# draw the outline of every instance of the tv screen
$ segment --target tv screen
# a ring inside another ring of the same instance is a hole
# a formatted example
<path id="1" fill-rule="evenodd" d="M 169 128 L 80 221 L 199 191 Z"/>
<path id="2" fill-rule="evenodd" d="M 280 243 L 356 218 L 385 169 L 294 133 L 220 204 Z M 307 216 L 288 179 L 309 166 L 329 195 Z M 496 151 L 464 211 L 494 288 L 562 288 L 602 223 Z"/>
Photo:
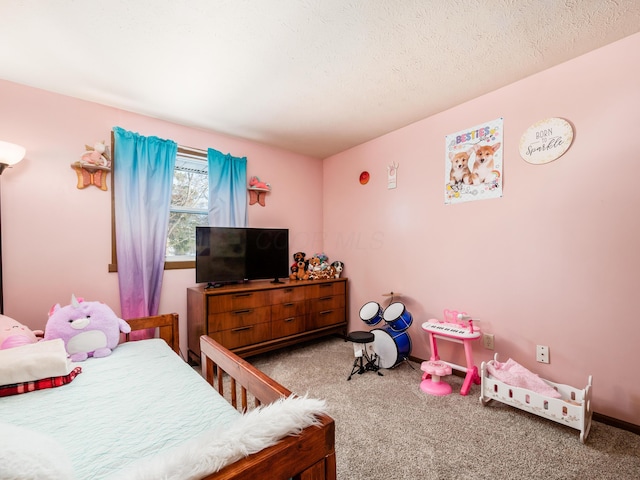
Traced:
<path id="1" fill-rule="evenodd" d="M 246 271 L 247 279 L 266 279 L 271 278 L 275 279 L 284 278 L 288 278 L 289 272 L 289 256 L 288 233 L 287 229 L 250 228 L 246 230 Z"/>
<path id="2" fill-rule="evenodd" d="M 289 271 L 289 258 L 288 229 L 251 228 L 233 227 L 196 227 L 196 282 L 217 285 L 259 279 L 274 279 L 274 281 L 288 277 Z"/>

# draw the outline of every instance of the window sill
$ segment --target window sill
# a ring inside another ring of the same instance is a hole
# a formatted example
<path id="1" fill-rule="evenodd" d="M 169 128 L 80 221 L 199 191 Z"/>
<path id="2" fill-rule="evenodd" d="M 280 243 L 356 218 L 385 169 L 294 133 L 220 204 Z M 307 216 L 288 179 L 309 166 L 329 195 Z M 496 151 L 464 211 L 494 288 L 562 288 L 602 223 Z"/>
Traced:
<path id="1" fill-rule="evenodd" d="M 164 266 L 164 270 L 185 269 L 191 269 L 195 268 L 195 260 L 182 260 L 178 261 L 165 261 Z M 117 264 L 108 264 L 108 272 L 113 273 L 117 272 Z"/>

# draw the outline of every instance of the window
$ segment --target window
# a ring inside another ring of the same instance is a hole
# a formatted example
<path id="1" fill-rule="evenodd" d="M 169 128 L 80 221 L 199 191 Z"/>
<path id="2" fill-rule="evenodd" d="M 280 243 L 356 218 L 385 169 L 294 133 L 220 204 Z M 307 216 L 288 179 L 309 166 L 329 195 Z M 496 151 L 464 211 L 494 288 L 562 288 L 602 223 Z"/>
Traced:
<path id="1" fill-rule="evenodd" d="M 171 195 L 171 205 L 169 209 L 169 229 L 167 233 L 167 245 L 165 257 L 165 268 L 193 268 L 196 254 L 196 227 L 209 225 L 209 194 L 208 171 L 206 152 L 179 147 L 173 174 L 173 185 Z"/>
<path id="2" fill-rule="evenodd" d="M 195 268 L 195 226 L 208 226 L 208 164 L 206 151 L 179 146 L 175 162 L 167 242 L 165 253 L 165 269 L 178 269 Z M 115 247 L 115 213 L 113 197 L 113 174 L 112 177 L 112 261 L 108 268 L 110 272 L 117 272 L 117 259 Z M 112 152 L 114 152 L 114 142 L 112 133 Z"/>
<path id="3" fill-rule="evenodd" d="M 208 226 L 208 168 L 206 157 L 190 153 L 185 149 L 179 148 L 175 163 L 172 191 L 172 202 L 170 208 L 170 212 L 166 251 L 166 262 L 182 262 L 195 260 L 195 226 Z"/>

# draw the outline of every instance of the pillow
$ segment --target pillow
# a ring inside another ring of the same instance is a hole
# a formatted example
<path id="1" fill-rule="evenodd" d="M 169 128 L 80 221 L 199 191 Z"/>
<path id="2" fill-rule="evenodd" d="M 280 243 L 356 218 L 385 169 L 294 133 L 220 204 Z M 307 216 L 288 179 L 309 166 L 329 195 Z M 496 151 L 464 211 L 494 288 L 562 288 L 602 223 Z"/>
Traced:
<path id="1" fill-rule="evenodd" d="M 46 378 L 32 381 L 0 386 L 0 397 L 14 395 L 49 388 L 57 387 L 71 382 L 82 371 L 81 367 L 75 367 L 68 375 Z"/>
<path id="2" fill-rule="evenodd" d="M 73 368 L 65 349 L 64 343 L 60 338 L 16 347 L 0 351 L 0 385 L 8 385 L 53 377 L 68 375 Z"/>
<path id="3" fill-rule="evenodd" d="M 75 478 L 71 462 L 64 449 L 54 438 L 47 435 L 21 426 L 0 422 L 0 474 L 0 478 L 4 480 L 70 480 Z"/>

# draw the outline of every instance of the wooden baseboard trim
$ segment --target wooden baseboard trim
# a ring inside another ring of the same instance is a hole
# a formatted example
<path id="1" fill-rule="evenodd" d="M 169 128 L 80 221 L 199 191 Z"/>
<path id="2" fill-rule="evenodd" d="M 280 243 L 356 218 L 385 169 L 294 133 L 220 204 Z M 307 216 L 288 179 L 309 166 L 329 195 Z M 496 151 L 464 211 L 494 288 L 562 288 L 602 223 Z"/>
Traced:
<path id="1" fill-rule="evenodd" d="M 593 414 L 592 420 L 617 428 L 628 431 L 635 434 L 640 435 L 640 425 L 637 425 L 608 416 L 595 412 Z"/>

